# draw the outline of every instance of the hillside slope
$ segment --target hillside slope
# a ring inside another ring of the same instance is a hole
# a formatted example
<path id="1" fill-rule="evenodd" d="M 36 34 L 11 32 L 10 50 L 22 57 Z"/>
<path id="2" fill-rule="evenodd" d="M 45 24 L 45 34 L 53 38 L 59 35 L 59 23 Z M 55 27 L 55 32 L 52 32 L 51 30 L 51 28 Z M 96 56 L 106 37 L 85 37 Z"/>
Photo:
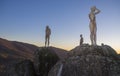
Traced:
<path id="1" fill-rule="evenodd" d="M 14 41 L 9 41 L 5 39 L 0 38 L 0 56 L 4 58 L 10 59 L 19 58 L 26 58 L 24 59 L 28 58 L 26 59 L 32 59 L 33 58 L 33 54 L 34 52 L 38 47 L 34 45 L 26 43 Z"/>
<path id="2" fill-rule="evenodd" d="M 35 51 L 38 51 L 36 50 L 43 47 L 39 47 L 31 44 L 15 41 L 11 41 L 1 38 L 0 39 L 0 76 L 4 76 L 4 74 L 1 74 L 5 72 L 5 70 L 6 66 L 7 66 L 20 61 L 25 59 L 32 60 L 32 62 L 34 57 Z M 59 48 L 53 47 L 51 45 L 50 49 L 56 53 L 60 59 L 63 59 L 67 57 L 67 51 Z"/>

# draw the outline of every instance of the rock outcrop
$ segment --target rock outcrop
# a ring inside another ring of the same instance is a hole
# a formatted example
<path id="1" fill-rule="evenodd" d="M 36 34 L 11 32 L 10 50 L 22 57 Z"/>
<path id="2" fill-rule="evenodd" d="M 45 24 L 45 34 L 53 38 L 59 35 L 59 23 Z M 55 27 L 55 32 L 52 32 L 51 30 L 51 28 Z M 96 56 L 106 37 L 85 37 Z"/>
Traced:
<path id="1" fill-rule="evenodd" d="M 3 76 L 120 76 L 120 57 L 116 52 L 116 51 L 109 46 L 107 45 L 97 46 L 93 46 L 86 44 L 82 44 L 84 45 L 78 46 L 70 51 L 71 52 L 64 52 L 59 50 L 59 52 L 57 52 L 57 48 L 51 47 L 44 48 L 46 47 L 39 48 L 35 51 L 34 56 L 33 62 L 29 60 L 22 60 L 24 59 L 18 60 L 13 62 L 11 66 L 7 67 L 6 73 L 7 74 Z M 59 57 L 62 56 L 65 55 L 67 55 L 63 57 Z"/>
<path id="2" fill-rule="evenodd" d="M 37 75 L 40 76 L 48 76 L 48 73 L 50 70 L 56 63 L 59 59 L 59 58 L 55 52 L 50 48 L 52 47 L 46 47 L 48 48 L 42 47 L 44 48 L 40 48 L 37 50 L 36 51 L 34 57 L 35 55 L 34 62 L 34 63 Z"/>
<path id="3" fill-rule="evenodd" d="M 69 56 L 69 57 L 64 60 L 59 61 L 51 70 L 48 75 L 49 76 L 120 76 L 120 60 L 117 54 L 114 49 L 113 49 L 109 46 L 108 45 L 96 46 L 91 46 L 87 44 L 82 44 L 84 45 L 79 46 L 74 49 L 70 51 Z M 62 71 L 61 69 L 62 67 Z"/>
<path id="4" fill-rule="evenodd" d="M 18 60 L 20 59 L 25 60 L 23 59 L 28 59 L 32 61 L 33 59 L 33 55 L 34 51 L 39 47 L 31 44 L 15 41 L 12 41 L 1 38 L 0 39 L 0 76 L 5 76 L 6 74 L 6 69 L 9 64 L 12 64 L 17 61 L 20 62 Z"/>
<path id="5" fill-rule="evenodd" d="M 52 47 L 46 47 L 48 48 L 42 47 L 38 48 L 34 53 L 34 57 L 33 61 L 21 59 L 21 58 L 17 60 L 12 61 L 10 65 L 8 67 L 7 65 L 6 74 L 2 75 L 3 76 L 48 76 L 48 73 L 55 64 L 60 60 L 62 60 L 68 56 L 64 56 L 62 55 L 67 55 L 67 52 L 61 49 L 56 48 Z M 59 57 L 62 56 L 64 57 Z"/>
<path id="6" fill-rule="evenodd" d="M 36 76 L 33 63 L 29 60 L 22 60 L 24 61 L 20 61 L 18 62 L 13 64 L 7 68 L 7 71 L 6 74 L 7 72 L 6 76 Z"/>
<path id="7" fill-rule="evenodd" d="M 70 55 L 73 56 L 77 55 L 76 56 L 80 55 L 78 56 L 83 55 L 89 55 L 87 54 L 91 55 L 89 54 L 95 54 L 99 55 L 99 54 L 103 56 L 109 56 L 116 57 L 117 55 L 116 51 L 114 49 L 107 45 L 97 46 L 93 46 L 86 44 L 82 44 L 84 45 L 78 46 L 70 51 Z"/>

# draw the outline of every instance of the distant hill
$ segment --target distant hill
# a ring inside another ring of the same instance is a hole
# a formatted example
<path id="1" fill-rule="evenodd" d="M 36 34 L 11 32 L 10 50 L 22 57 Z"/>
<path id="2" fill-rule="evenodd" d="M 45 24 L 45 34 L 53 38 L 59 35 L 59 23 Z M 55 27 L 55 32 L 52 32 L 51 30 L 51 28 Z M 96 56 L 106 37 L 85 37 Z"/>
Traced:
<path id="1" fill-rule="evenodd" d="M 36 46 L 32 44 L 25 43 L 16 41 L 11 41 L 1 38 L 0 39 L 0 58 L 7 59 L 21 58 L 26 59 L 33 59 L 33 55 L 36 50 L 37 49 L 42 47 L 40 47 Z M 61 59 L 65 58 L 66 56 L 67 58 L 67 51 L 62 49 L 50 46 L 50 47 L 60 58 Z"/>
<path id="2" fill-rule="evenodd" d="M 2 72 L 3 73 L 5 68 L 7 67 L 5 66 L 12 64 L 12 63 L 22 59 L 28 59 L 32 60 L 33 58 L 33 54 L 34 52 L 38 47 L 34 45 L 26 43 L 14 41 L 10 41 L 2 38 L 0 38 L 0 76 Z"/>
<path id="3" fill-rule="evenodd" d="M 11 41 L 1 38 L 0 39 L 0 73 L 3 72 L 3 68 L 4 69 L 6 65 L 11 64 L 14 62 L 18 62 L 16 61 L 23 59 L 28 59 L 33 60 L 34 56 L 34 52 L 39 48 L 42 48 L 31 44 L 15 41 Z M 60 59 L 66 58 L 67 56 L 67 51 L 65 50 L 53 47 L 50 47 L 58 56 Z"/>
<path id="4" fill-rule="evenodd" d="M 9 41 L 5 39 L 0 38 L 0 56 L 5 59 L 10 59 L 19 58 L 32 59 L 33 58 L 33 54 L 34 52 L 38 47 L 34 45 L 26 43 L 14 41 Z"/>

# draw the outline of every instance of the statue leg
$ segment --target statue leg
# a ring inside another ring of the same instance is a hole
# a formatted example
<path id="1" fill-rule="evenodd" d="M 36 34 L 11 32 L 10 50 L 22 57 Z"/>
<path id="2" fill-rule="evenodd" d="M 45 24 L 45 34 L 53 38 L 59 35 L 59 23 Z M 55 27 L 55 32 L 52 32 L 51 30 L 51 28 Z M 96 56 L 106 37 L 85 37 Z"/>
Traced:
<path id="1" fill-rule="evenodd" d="M 45 38 L 45 46 L 46 48 L 47 40 L 47 35 Z"/>
<path id="2" fill-rule="evenodd" d="M 96 34 L 96 27 L 94 30 L 94 43 L 96 46 L 96 39 L 97 41 Z"/>
<path id="3" fill-rule="evenodd" d="M 90 35 L 91 43 L 93 46 L 93 35 L 92 31 Z"/>
<path id="4" fill-rule="evenodd" d="M 90 35 L 91 45 L 95 44 L 94 43 L 94 30 L 93 23 L 91 21 L 89 28 L 90 26 Z"/>
<path id="5" fill-rule="evenodd" d="M 94 43 L 96 46 L 96 34 L 94 34 Z"/>
<path id="6" fill-rule="evenodd" d="M 48 36 L 48 47 L 50 42 L 49 39 L 50 41 L 50 36 Z"/>

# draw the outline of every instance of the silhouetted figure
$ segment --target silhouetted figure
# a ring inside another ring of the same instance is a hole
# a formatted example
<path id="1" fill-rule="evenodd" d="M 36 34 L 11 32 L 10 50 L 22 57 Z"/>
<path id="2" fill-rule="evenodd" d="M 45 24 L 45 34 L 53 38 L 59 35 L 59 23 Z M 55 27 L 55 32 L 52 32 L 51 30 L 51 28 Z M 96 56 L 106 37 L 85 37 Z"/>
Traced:
<path id="1" fill-rule="evenodd" d="M 89 15 L 90 23 L 89 28 L 90 26 L 90 35 L 91 43 L 92 45 L 96 45 L 96 36 L 97 28 L 96 23 L 96 19 L 95 15 L 101 12 L 99 11 L 101 10 L 97 9 L 94 5 L 92 8 L 91 6 L 91 11 Z"/>
<path id="2" fill-rule="evenodd" d="M 49 46 L 50 42 L 49 39 L 50 41 L 51 30 L 47 24 L 46 28 L 45 33 L 46 31 L 45 40 L 45 47 Z"/>
<path id="3" fill-rule="evenodd" d="M 101 43 L 101 46 L 104 46 L 104 43 Z"/>
<path id="4" fill-rule="evenodd" d="M 81 33 L 80 38 L 80 47 L 83 43 L 83 38 Z"/>

